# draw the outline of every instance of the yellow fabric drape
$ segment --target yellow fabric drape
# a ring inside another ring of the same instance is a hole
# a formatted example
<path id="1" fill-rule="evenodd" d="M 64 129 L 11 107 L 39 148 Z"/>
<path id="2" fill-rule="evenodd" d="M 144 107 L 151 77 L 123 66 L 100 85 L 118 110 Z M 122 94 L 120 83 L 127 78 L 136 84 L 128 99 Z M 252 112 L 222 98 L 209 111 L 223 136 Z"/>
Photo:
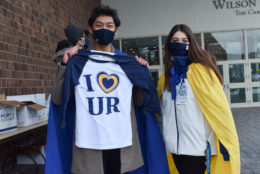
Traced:
<path id="1" fill-rule="evenodd" d="M 203 114 L 213 130 L 216 136 L 217 156 L 212 156 L 210 170 L 211 168 L 211 174 L 240 174 L 240 156 L 239 143 L 237 134 L 232 114 L 227 100 L 221 84 L 213 70 L 209 69 L 209 70 L 204 66 L 198 63 L 192 63 L 189 67 L 187 74 L 187 78 L 193 91 L 193 92 Z M 160 100 L 165 86 L 165 74 L 163 73 L 159 80 L 158 85 L 158 93 Z M 230 157 L 230 161 L 224 161 L 222 154 L 220 152 L 218 140 L 222 143 L 227 150 Z M 172 174 L 179 174 L 175 166 L 171 155 L 169 153 L 167 156 L 169 164 L 170 172 Z"/>

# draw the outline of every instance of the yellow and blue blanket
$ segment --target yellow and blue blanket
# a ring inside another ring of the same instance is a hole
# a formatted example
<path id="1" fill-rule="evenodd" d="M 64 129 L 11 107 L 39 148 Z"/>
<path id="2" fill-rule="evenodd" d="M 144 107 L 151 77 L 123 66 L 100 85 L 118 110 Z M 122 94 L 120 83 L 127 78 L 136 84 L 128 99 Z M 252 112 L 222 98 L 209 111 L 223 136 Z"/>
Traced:
<path id="1" fill-rule="evenodd" d="M 238 137 L 232 114 L 230 108 L 229 104 L 227 100 L 221 84 L 218 79 L 213 70 L 209 69 L 198 63 L 192 63 L 189 67 L 187 74 L 187 78 L 190 84 L 197 101 L 205 117 L 209 123 L 214 132 L 216 136 L 217 141 L 217 155 L 211 157 L 210 170 L 211 174 L 240 174 L 240 154 Z M 161 98 L 165 85 L 165 74 L 163 73 L 159 80 L 158 85 L 158 90 L 159 98 Z M 171 174 L 178 174 L 178 172 L 173 161 L 172 157 L 169 153 L 167 156 L 169 164 Z M 220 147 L 223 145 L 223 148 Z M 228 156 L 226 155 L 228 152 Z"/>

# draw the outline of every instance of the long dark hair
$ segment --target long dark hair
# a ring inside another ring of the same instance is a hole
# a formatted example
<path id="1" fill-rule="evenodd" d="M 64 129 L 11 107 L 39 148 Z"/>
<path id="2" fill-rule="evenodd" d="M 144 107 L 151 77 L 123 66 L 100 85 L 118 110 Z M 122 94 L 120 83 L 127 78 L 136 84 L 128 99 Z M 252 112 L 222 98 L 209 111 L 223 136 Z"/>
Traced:
<path id="1" fill-rule="evenodd" d="M 167 38 L 165 45 L 165 54 L 164 58 L 165 70 L 165 87 L 169 92 L 171 88 L 170 83 L 170 79 L 169 72 L 171 68 L 172 68 L 174 64 L 172 60 L 172 55 L 169 50 L 169 45 L 171 41 L 172 36 L 178 31 L 184 32 L 186 34 L 190 44 L 190 48 L 188 52 L 189 61 L 199 63 L 203 65 L 207 68 L 209 73 L 209 68 L 210 68 L 214 71 L 218 78 L 221 84 L 223 84 L 223 78 L 217 67 L 216 63 L 216 59 L 215 56 L 202 49 L 198 43 L 195 37 L 195 36 L 191 30 L 187 25 L 182 24 L 178 24 L 173 27 L 170 32 Z"/>

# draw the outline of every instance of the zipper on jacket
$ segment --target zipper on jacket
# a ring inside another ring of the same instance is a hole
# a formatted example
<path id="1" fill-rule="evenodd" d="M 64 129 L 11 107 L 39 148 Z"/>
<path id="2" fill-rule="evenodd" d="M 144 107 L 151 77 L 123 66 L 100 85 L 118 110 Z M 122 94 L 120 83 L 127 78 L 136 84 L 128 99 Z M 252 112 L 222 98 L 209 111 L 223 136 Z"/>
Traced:
<path id="1" fill-rule="evenodd" d="M 176 124 L 177 134 L 177 156 L 179 153 L 178 154 L 179 145 L 179 134 L 178 123 L 177 118 L 176 105 L 176 100 L 175 98 L 174 103 L 175 117 Z"/>

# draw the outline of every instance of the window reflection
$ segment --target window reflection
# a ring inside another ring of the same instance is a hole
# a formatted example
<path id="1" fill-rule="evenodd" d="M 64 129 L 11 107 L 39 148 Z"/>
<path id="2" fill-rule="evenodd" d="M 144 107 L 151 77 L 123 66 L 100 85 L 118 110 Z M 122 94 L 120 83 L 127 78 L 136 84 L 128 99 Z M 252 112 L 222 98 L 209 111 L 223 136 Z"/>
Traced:
<path id="1" fill-rule="evenodd" d="M 224 32 L 206 33 L 204 34 L 205 44 L 205 49 L 216 56 L 217 60 L 239 60 L 244 59 L 244 47 L 243 32 L 241 31 L 233 31 L 231 32 Z"/>
<path id="2" fill-rule="evenodd" d="M 200 46 L 201 46 L 201 34 L 199 33 L 195 33 L 195 36 Z"/>
<path id="3" fill-rule="evenodd" d="M 253 102 L 260 102 L 260 87 L 253 87 L 252 91 L 253 95 Z"/>
<path id="4" fill-rule="evenodd" d="M 112 43 L 113 46 L 119 50 L 120 50 L 120 44 L 119 40 L 113 40 Z"/>
<path id="5" fill-rule="evenodd" d="M 230 64 L 229 67 L 229 77 L 230 83 L 239 83 L 244 82 L 244 64 Z"/>
<path id="6" fill-rule="evenodd" d="M 223 78 L 223 65 L 217 65 L 218 68 Z"/>
<path id="7" fill-rule="evenodd" d="M 260 58 L 260 30 L 248 30 L 247 32 L 248 48 L 248 58 L 251 59 Z"/>
<path id="8" fill-rule="evenodd" d="M 158 37 L 150 37 L 152 38 L 147 38 L 129 39 L 123 39 L 122 42 L 122 51 L 127 54 L 130 55 L 136 55 L 145 59 L 148 61 L 150 65 L 158 65 L 160 64 L 159 59 Z"/>
<path id="9" fill-rule="evenodd" d="M 260 81 L 260 63 L 251 63 L 251 78 L 252 82 L 256 82 Z"/>
<path id="10" fill-rule="evenodd" d="M 245 103 L 246 99 L 245 90 L 245 88 L 233 88 L 235 89 L 230 89 L 230 95 L 231 103 Z"/>
<path id="11" fill-rule="evenodd" d="M 165 43 L 166 43 L 167 36 L 162 36 L 162 49 L 166 48 L 165 47 Z"/>

